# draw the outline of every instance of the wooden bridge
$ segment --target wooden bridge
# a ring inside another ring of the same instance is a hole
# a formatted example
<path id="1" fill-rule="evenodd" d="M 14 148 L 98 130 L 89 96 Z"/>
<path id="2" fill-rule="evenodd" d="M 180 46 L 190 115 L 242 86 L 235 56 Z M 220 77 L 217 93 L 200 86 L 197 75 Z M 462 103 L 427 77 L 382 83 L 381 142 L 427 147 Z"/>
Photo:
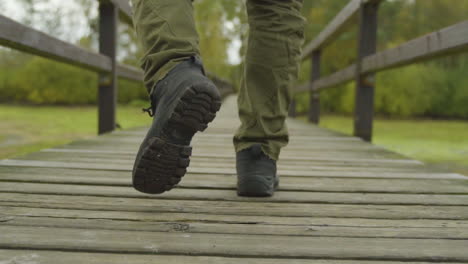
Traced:
<path id="1" fill-rule="evenodd" d="M 217 118 L 207 131 L 194 139 L 194 153 L 189 171 L 178 188 L 162 195 L 154 196 L 139 193 L 132 189 L 130 173 L 134 157 L 147 128 L 143 128 L 107 133 L 115 128 L 115 98 L 117 76 L 141 82 L 141 71 L 115 62 L 116 29 L 119 13 L 124 22 L 131 23 L 129 4 L 123 0 L 113 0 L 100 3 L 100 54 L 87 51 L 0 16 L 0 44 L 99 72 L 99 132 L 104 135 L 0 162 L 0 264 L 25 263 L 241 263 L 377 263 L 381 264 L 442 262 L 447 263 L 468 263 L 468 178 L 459 174 L 435 171 L 418 161 L 412 160 L 369 143 L 372 135 L 373 76 L 377 71 L 468 50 L 468 20 L 411 41 L 391 50 L 376 52 L 376 40 L 378 0 L 352 0 L 305 49 L 303 59 L 312 58 L 312 82 L 297 87 L 296 92 L 311 92 L 310 122 L 319 123 L 319 93 L 329 87 L 353 79 L 357 81 L 355 137 L 347 136 L 293 119 L 288 120 L 292 141 L 283 151 L 279 162 L 280 188 L 273 198 L 252 198 L 238 197 L 235 192 L 235 164 L 232 135 L 238 124 L 235 96 L 227 96 Z M 320 53 L 341 32 L 351 25 L 357 16 L 360 22 L 359 55 L 356 63 L 330 76 L 320 77 Z"/>
<path id="2" fill-rule="evenodd" d="M 152 196 L 136 192 L 131 186 L 131 169 L 138 146 L 147 128 L 118 132 L 27 155 L 18 159 L 0 161 L 0 263 L 301 263 L 338 263 L 395 263 L 399 261 L 431 261 L 468 262 L 468 178 L 458 174 L 434 172 L 417 161 L 408 159 L 353 137 L 346 136 L 294 120 L 288 120 L 292 135 L 290 145 L 284 149 L 279 165 L 280 189 L 273 198 L 238 198 L 235 191 L 235 163 L 232 136 L 237 124 L 235 97 L 228 97 L 225 102 L 219 116 L 206 132 L 197 136 L 194 142 L 194 154 L 189 171 L 178 188 L 159 196 Z"/>

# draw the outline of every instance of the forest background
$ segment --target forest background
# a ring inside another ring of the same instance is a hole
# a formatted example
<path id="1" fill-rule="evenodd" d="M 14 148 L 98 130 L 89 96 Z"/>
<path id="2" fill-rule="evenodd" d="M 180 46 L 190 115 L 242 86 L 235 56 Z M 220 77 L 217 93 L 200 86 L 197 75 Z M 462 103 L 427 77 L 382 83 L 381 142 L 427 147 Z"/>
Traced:
<path id="1" fill-rule="evenodd" d="M 417 64 L 378 74 L 375 107 L 377 114 L 393 117 L 407 117 L 468 118 L 468 54 L 461 54 L 426 63 Z M 97 77 L 94 73 L 45 59 L 6 49 L 0 49 L 0 102 L 14 103 L 75 105 L 80 104 L 96 104 Z M 243 56 L 248 30 L 244 1 L 220 0 L 198 0 L 194 2 L 198 32 L 200 36 L 201 51 L 206 68 L 218 76 L 228 80 L 237 86 L 241 78 Z M 402 0 L 392 0 L 383 2 L 379 15 L 378 51 L 393 47 L 413 38 L 461 21 L 468 18 L 468 1 L 452 0 L 426 0 L 422 1 Z M 51 4 L 55 0 L 15 0 L 17 6 L 23 10 L 14 16 L 23 23 L 87 49 L 97 49 L 97 0 L 73 0 L 68 8 Z M 316 36 L 333 17 L 343 8 L 347 1 L 341 0 L 304 0 L 303 16 L 308 20 L 306 28 L 306 43 Z M 340 36 L 338 40 L 324 50 L 322 75 L 326 75 L 351 64 L 356 57 L 356 26 Z M 349 83 L 322 93 L 322 110 L 329 113 L 350 114 L 354 108 L 354 83 Z M 120 22 L 119 29 L 119 61 L 138 66 L 142 52 L 137 43 L 133 29 Z M 120 80 L 119 91 L 119 103 L 132 104 L 148 98 L 141 85 Z M 298 82 L 304 82 L 309 79 L 310 66 L 308 61 L 303 63 Z M 299 112 L 307 111 L 308 93 L 297 95 Z M 0 10 L 6 10 L 5 2 L 1 1 Z"/>

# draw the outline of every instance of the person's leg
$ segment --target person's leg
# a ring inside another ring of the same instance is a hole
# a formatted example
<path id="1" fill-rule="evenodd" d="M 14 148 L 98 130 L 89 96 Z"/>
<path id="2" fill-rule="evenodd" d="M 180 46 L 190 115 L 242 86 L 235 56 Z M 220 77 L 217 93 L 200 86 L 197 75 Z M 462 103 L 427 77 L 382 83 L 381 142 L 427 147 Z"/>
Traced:
<path id="1" fill-rule="evenodd" d="M 198 37 L 194 22 L 192 0 L 132 0 L 133 8 L 133 20 L 138 40 L 144 52 L 144 56 L 141 60 L 141 66 L 144 71 L 144 81 L 149 93 L 153 89 L 156 83 L 167 75 L 167 73 L 179 63 L 192 57 L 199 56 Z"/>
<path id="2" fill-rule="evenodd" d="M 147 193 L 160 193 L 172 189 L 186 172 L 191 152 L 190 142 L 194 134 L 198 131 L 203 131 L 214 118 L 220 107 L 220 97 L 217 88 L 206 76 L 201 62 L 198 56 L 198 38 L 195 27 L 191 0 L 133 0 L 134 16 L 134 22 L 138 37 L 145 52 L 142 61 L 145 84 L 150 94 L 151 102 L 151 107 L 147 110 L 154 118 L 151 126 L 137 153 L 133 170 L 133 185 L 135 189 Z"/>
<path id="3" fill-rule="evenodd" d="M 244 187 L 250 190 L 249 192 L 255 192 L 255 184 L 248 184 L 251 174 L 265 174 L 272 169 L 267 169 L 262 172 L 255 171 L 262 165 L 248 165 L 253 156 L 243 152 L 252 148 L 258 148 L 273 161 L 278 160 L 281 148 L 288 144 L 288 132 L 285 122 L 291 97 L 291 87 L 297 76 L 303 38 L 304 25 L 305 21 L 300 12 L 302 5 L 302 0 L 247 0 L 248 19 L 250 27 L 243 79 L 238 98 L 239 114 L 241 125 L 234 137 L 234 143 L 238 158 L 238 176 L 241 176 L 238 191 Z M 269 164 L 264 166 L 272 168 Z"/>

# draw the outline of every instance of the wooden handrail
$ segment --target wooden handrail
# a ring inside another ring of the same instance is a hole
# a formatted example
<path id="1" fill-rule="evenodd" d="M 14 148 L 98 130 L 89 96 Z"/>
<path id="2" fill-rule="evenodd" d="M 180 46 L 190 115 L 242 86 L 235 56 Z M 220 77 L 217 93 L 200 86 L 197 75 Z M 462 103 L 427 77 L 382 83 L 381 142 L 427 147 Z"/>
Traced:
<path id="1" fill-rule="evenodd" d="M 36 55 L 48 58 L 98 72 L 109 72 L 111 69 L 111 61 L 107 56 L 94 52 L 89 51 L 58 39 L 44 33 L 21 24 L 4 16 L 0 15 L 0 45 Z"/>
<path id="2" fill-rule="evenodd" d="M 117 101 L 117 76 L 129 80 L 139 82 L 143 82 L 143 71 L 137 67 L 116 63 L 117 31 L 117 25 L 119 18 L 132 26 L 132 10 L 128 0 L 99 0 L 99 53 L 93 52 L 63 41 L 17 22 L 4 16 L 0 15 L 0 46 L 4 46 L 31 54 L 40 56 L 90 70 L 99 73 L 98 92 L 98 130 L 99 134 L 109 132 L 115 129 L 116 121 L 115 121 Z M 225 94 L 230 93 L 234 90 L 231 84 L 209 73 L 210 78 L 220 87 L 220 93 Z"/>
<path id="3" fill-rule="evenodd" d="M 367 73 L 378 72 L 389 69 L 404 66 L 410 64 L 433 59 L 440 56 L 444 56 L 468 50 L 468 20 L 451 26 L 412 40 L 391 49 L 386 50 L 364 58 L 362 62 L 361 73 Z M 345 68 L 313 82 L 300 85 L 294 90 L 296 93 L 310 91 L 314 88 L 318 91 L 338 85 L 351 80 L 355 77 L 356 65 L 353 64 Z"/>
<path id="4" fill-rule="evenodd" d="M 362 3 L 372 2 L 373 3 L 378 3 L 384 0 L 351 0 L 332 20 L 319 34 L 319 35 L 310 42 L 304 47 L 301 59 L 304 60 L 310 57 L 313 51 L 318 50 L 325 46 L 329 43 L 348 27 L 352 25 L 351 21 L 355 18 L 359 11 Z"/>
<path id="5" fill-rule="evenodd" d="M 132 13 L 132 9 L 130 5 L 128 0 L 107 0 L 110 1 L 115 6 L 118 8 L 119 12 L 119 17 L 126 23 L 130 25 L 133 25 Z M 104 0 L 99 0 L 102 1 L 106 1 Z"/>
<path id="6" fill-rule="evenodd" d="M 379 4 L 382 0 L 351 0 L 314 40 L 305 46 L 302 59 L 312 59 L 312 65 L 311 80 L 307 83 L 297 86 L 294 93 L 310 92 L 309 121 L 319 124 L 319 93 L 323 90 L 354 79 L 357 83 L 354 135 L 370 141 L 372 137 L 374 78 L 373 74 L 387 69 L 399 67 L 418 62 L 430 60 L 437 57 L 468 51 L 468 19 L 459 23 L 411 40 L 394 48 L 376 53 L 377 12 Z M 359 53 L 356 63 L 324 77 L 320 77 L 320 56 L 323 49 L 329 44 L 345 29 L 349 27 L 352 19 L 359 14 L 359 36 L 358 41 Z M 291 105 L 297 105 L 294 101 Z M 291 113 L 296 113 L 292 109 Z"/>
<path id="7" fill-rule="evenodd" d="M 433 59 L 437 57 L 450 55 L 451 54 L 466 51 L 468 50 L 468 20 L 459 23 L 440 30 L 412 40 L 405 43 L 397 47 L 368 56 L 363 59 L 361 72 L 363 73 L 376 72 L 392 68 L 399 67 L 414 63 Z"/>

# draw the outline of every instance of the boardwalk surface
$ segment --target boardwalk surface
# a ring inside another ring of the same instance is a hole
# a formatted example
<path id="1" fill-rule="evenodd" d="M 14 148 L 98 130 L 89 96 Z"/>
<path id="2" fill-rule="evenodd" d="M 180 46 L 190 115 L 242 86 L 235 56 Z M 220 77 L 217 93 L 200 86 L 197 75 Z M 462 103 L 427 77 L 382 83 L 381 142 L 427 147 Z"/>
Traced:
<path id="1" fill-rule="evenodd" d="M 279 163 L 280 189 L 273 198 L 240 198 L 235 195 L 235 169 L 232 134 L 238 123 L 236 118 L 235 97 L 227 99 L 218 118 L 206 132 L 197 136 L 194 142 L 194 154 L 189 171 L 177 189 L 159 196 L 142 195 L 131 188 L 130 171 L 137 148 L 145 133 L 144 129 L 122 131 L 31 154 L 18 159 L 0 161 L 0 264 L 35 263 L 133 263 L 137 264 L 150 263 L 262 263 L 383 263 L 468 262 L 468 178 L 452 173 L 435 172 L 416 161 L 410 160 L 371 144 L 290 119 L 291 143 L 283 152 Z"/>

